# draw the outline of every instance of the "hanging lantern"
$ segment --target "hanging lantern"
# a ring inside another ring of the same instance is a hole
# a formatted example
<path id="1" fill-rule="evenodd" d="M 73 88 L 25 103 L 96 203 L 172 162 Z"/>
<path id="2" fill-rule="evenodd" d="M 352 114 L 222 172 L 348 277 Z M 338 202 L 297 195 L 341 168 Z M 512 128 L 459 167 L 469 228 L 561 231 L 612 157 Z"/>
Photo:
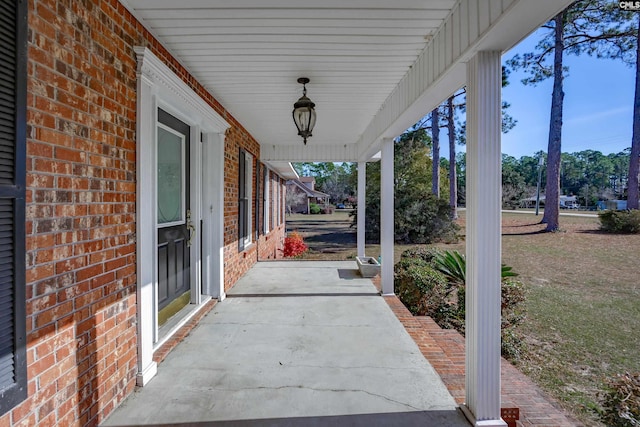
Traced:
<path id="1" fill-rule="evenodd" d="M 315 105 L 306 95 L 306 84 L 310 81 L 307 77 L 302 77 L 297 80 L 299 84 L 303 84 L 303 96 L 299 98 L 297 102 L 294 104 L 293 117 L 294 122 L 298 130 L 298 135 L 302 137 L 305 145 L 306 145 L 307 139 L 312 136 L 312 131 L 315 125 L 316 119 L 316 113 L 314 109 Z"/>

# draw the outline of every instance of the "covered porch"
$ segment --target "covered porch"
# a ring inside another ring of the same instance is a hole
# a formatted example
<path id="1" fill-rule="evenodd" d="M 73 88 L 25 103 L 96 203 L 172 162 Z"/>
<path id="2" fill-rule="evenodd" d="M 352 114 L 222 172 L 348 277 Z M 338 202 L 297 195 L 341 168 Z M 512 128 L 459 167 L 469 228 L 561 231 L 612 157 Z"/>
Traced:
<path id="1" fill-rule="evenodd" d="M 268 261 L 256 264 L 238 283 L 223 302 L 211 302 L 203 319 L 183 326 L 179 344 L 167 344 L 159 358 L 160 368 L 154 379 L 123 402 L 102 425 L 111 427 L 168 425 L 177 426 L 382 426 L 469 426 L 458 405 L 465 401 L 465 340 L 456 330 L 443 330 L 429 317 L 413 316 L 395 296 L 380 297 L 379 279 L 361 279 L 354 261 Z M 503 358 L 501 362 L 501 411 L 507 420 L 522 427 L 569 427 L 577 424 L 554 404 L 532 381 Z"/>
<path id="2" fill-rule="evenodd" d="M 273 261 L 257 263 L 191 332 L 165 359 L 155 378 L 128 398 L 105 422 L 103 426 L 122 426 L 168 424 L 174 425 L 348 426 L 464 426 L 468 423 L 447 388 L 371 281 L 358 276 L 356 262 Z"/>
<path id="3" fill-rule="evenodd" d="M 180 3 L 125 0 L 121 1 L 255 138 L 260 147 L 259 162 L 271 168 L 294 161 L 358 162 L 358 205 L 365 205 L 365 163 L 381 160 L 381 259 L 392 259 L 394 240 L 394 139 L 458 89 L 467 86 L 467 331 L 465 347 L 465 394 L 462 409 L 476 426 L 504 426 L 500 413 L 500 273 L 501 251 L 500 233 L 501 149 L 501 55 L 562 9 L 571 1 L 479 0 L 402 1 L 391 6 L 379 1 L 363 1 L 349 7 L 338 1 L 320 5 L 310 2 L 277 1 L 265 3 L 251 0 L 229 3 L 192 0 Z M 303 140 L 296 135 L 290 114 L 292 104 L 303 91 L 296 81 L 309 81 L 304 91 L 316 104 L 318 117 L 312 138 Z M 388 262 L 381 266 L 382 295 L 390 296 L 394 294 L 393 265 Z M 364 209 L 358 211 L 358 256 L 364 254 Z M 257 212 L 261 201 L 256 191 L 254 204 Z"/>

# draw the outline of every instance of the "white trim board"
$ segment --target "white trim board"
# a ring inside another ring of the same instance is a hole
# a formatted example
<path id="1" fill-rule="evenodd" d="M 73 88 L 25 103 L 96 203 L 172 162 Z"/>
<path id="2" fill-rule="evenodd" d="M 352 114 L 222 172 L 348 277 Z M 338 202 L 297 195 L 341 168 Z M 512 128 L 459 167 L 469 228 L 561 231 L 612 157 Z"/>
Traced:
<path id="1" fill-rule="evenodd" d="M 158 343 L 157 310 L 157 222 L 156 154 L 155 150 L 157 109 L 161 108 L 190 126 L 192 144 L 191 153 L 191 209 L 196 230 L 194 243 L 191 248 L 192 303 L 199 304 L 204 300 L 203 293 L 219 298 L 224 296 L 218 291 L 223 288 L 223 269 L 222 247 L 223 207 L 220 196 L 223 192 L 224 179 L 222 167 L 219 174 L 204 174 L 213 167 L 206 167 L 203 163 L 224 159 L 224 133 L 231 126 L 167 66 L 146 47 L 134 47 L 138 62 L 137 77 L 136 167 L 137 181 L 136 211 L 137 231 L 137 276 L 138 364 L 137 385 L 144 386 L 155 374 L 158 368 L 153 360 L 154 345 Z M 203 246 L 200 244 L 200 228 L 201 220 L 205 229 Z M 208 208 L 210 215 L 203 215 L 203 201 Z M 200 134 L 208 145 L 208 149 L 204 151 Z M 203 268 L 202 259 L 207 259 L 207 267 Z M 202 269 L 207 272 L 202 283 Z M 204 179 L 208 185 L 202 185 Z"/>

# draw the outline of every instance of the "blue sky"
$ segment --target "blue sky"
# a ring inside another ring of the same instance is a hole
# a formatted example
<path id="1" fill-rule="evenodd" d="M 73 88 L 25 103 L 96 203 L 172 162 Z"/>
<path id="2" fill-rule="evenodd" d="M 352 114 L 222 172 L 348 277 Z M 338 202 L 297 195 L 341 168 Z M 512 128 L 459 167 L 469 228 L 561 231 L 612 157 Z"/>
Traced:
<path id="1" fill-rule="evenodd" d="M 631 145 L 634 92 L 635 88 L 634 69 L 619 61 L 593 58 L 585 55 L 579 57 L 564 54 L 564 62 L 569 68 L 569 74 L 564 83 L 564 106 L 562 144 L 562 152 L 574 152 L 590 149 L 600 151 L 605 154 L 620 152 Z M 547 150 L 551 95 L 553 82 L 551 78 L 535 86 L 524 86 L 520 80 L 526 75 L 522 72 L 512 72 L 509 78 L 510 85 L 504 88 L 502 94 L 503 100 L 510 103 L 509 113 L 517 120 L 517 125 L 508 133 L 502 135 L 502 152 L 518 158 Z M 504 63 L 515 54 L 532 51 L 539 37 L 534 33 L 502 57 Z M 446 131 L 442 133 L 441 156 L 448 157 Z M 465 147 L 458 147 L 458 151 L 463 151 Z"/>

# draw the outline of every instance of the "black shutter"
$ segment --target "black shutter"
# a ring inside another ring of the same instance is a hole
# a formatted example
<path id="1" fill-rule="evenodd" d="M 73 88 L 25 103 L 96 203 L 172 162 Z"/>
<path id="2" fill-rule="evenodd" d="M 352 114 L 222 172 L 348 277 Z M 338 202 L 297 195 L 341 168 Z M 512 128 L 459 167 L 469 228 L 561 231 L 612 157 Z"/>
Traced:
<path id="1" fill-rule="evenodd" d="M 260 190 L 260 176 L 261 178 L 260 169 L 260 163 L 258 160 L 256 163 L 256 177 L 255 200 L 256 205 L 255 210 L 255 221 L 256 239 L 256 243 L 258 242 L 261 228 L 260 223 L 260 199 L 261 195 Z"/>
<path id="2" fill-rule="evenodd" d="M 247 222 L 246 218 L 247 214 L 246 193 L 246 170 L 245 164 L 246 158 L 245 151 L 240 150 L 239 157 L 239 187 L 238 192 L 239 196 L 238 205 L 238 237 L 239 251 L 244 251 L 244 244 L 246 236 L 246 228 Z"/>
<path id="3" fill-rule="evenodd" d="M 263 209 L 263 216 L 262 225 L 263 235 L 266 229 L 264 226 L 266 221 L 268 229 L 268 224 L 269 218 L 268 220 L 269 213 L 266 208 L 267 208 L 267 196 L 268 198 L 267 189 L 267 181 L 268 177 L 267 170 L 268 172 L 266 165 L 264 165 L 262 171 L 262 175 L 263 185 L 262 189 Z"/>
<path id="4" fill-rule="evenodd" d="M 0 415 L 6 413 L 27 397 L 26 348 L 25 265 L 25 193 L 26 171 L 26 97 L 27 19 L 27 0 L 0 0 L 0 397 Z"/>

